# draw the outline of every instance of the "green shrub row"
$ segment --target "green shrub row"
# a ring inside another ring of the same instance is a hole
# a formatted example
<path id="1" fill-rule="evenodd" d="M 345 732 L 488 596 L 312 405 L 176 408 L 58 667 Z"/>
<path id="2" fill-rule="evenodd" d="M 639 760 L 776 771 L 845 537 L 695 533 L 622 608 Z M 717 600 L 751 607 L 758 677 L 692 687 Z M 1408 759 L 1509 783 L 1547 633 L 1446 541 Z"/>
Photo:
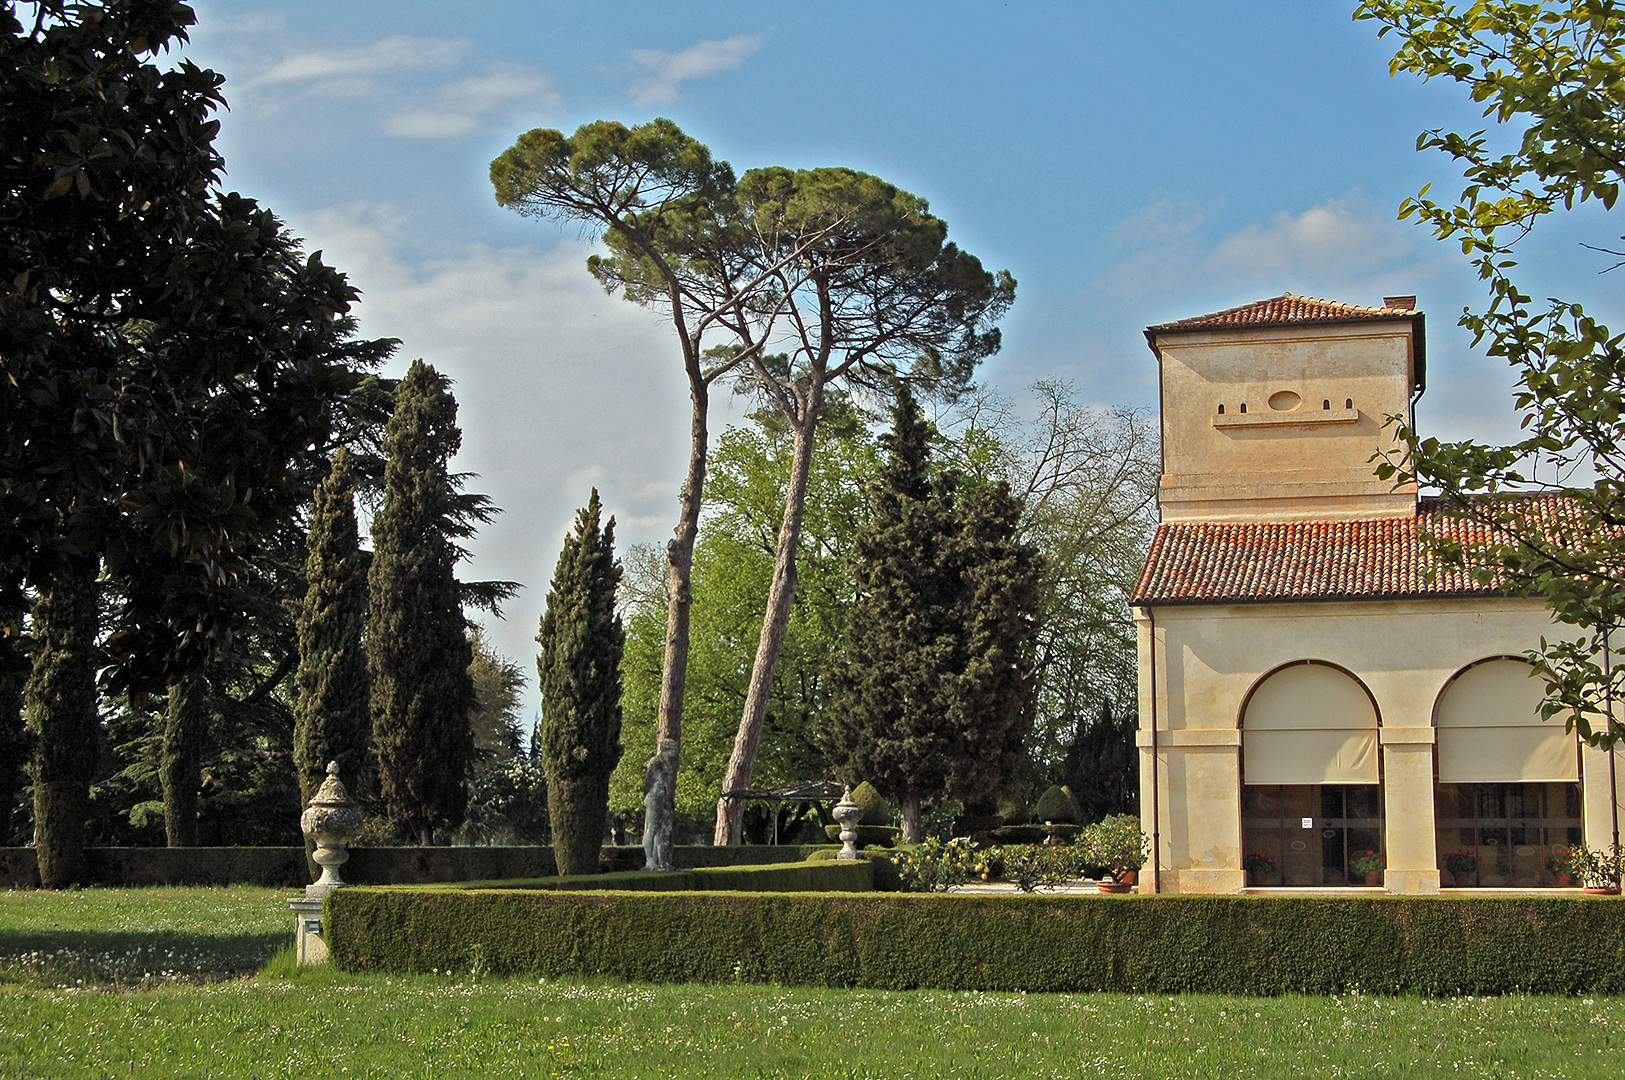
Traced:
<path id="1" fill-rule="evenodd" d="M 729 867 L 711 867 L 660 873 L 629 871 L 592 875 L 556 876 L 525 879 L 501 879 L 420 886 L 385 886 L 443 891 L 492 890 L 635 891 L 849 892 L 875 889 L 875 872 L 867 858 L 853 862 L 817 862 Z"/>
<path id="2" fill-rule="evenodd" d="M 268 887 L 296 887 L 309 883 L 303 847 L 200 847 L 192 848 L 89 848 L 86 853 L 84 885 L 114 886 L 252 884 Z M 340 873 L 348 881 L 363 884 L 420 884 L 488 879 L 535 878 L 557 873 L 551 847 L 399 847 L 354 849 Z M 753 846 L 680 846 L 673 849 L 677 868 L 800 862 L 824 847 L 812 845 L 761 845 Z M 34 848 L 0 848 L 0 888 L 36 888 L 40 882 Z M 642 868 L 645 856 L 641 847 L 604 847 L 600 865 L 609 871 L 634 871 Z"/>
<path id="3" fill-rule="evenodd" d="M 1618 993 L 1625 991 L 1625 900 L 1538 897 L 1004 897 L 928 894 L 538 892 L 352 889 L 335 892 L 327 901 L 328 942 L 337 966 L 352 971 L 466 970 L 473 962 L 494 973 L 547 976 L 604 975 L 642 982 L 722 982 L 740 979 L 786 985 L 1003 991 L 1201 992 L 1254 994 L 1362 992 L 1387 994 Z"/>

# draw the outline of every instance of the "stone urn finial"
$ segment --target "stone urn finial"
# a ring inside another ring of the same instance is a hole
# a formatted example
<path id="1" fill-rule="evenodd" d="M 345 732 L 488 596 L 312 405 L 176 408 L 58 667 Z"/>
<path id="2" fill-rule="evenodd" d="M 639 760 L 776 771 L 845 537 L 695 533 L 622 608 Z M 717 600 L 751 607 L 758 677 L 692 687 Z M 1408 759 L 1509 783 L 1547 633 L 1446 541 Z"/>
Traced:
<path id="1" fill-rule="evenodd" d="M 327 777 L 315 793 L 301 816 L 301 825 L 304 835 L 315 842 L 314 860 L 323 870 L 314 887 L 336 888 L 345 884 L 339 876 L 338 867 L 349 859 L 348 844 L 359 834 L 363 819 L 358 803 L 351 797 L 340 779 L 338 761 L 331 761 L 327 767 Z"/>
<path id="2" fill-rule="evenodd" d="M 858 837 L 858 823 L 865 813 L 864 808 L 853 800 L 851 788 L 848 784 L 839 803 L 833 808 L 832 815 L 841 827 L 840 838 L 844 844 L 836 859 L 846 861 L 855 860 L 859 857 L 856 845 Z"/>

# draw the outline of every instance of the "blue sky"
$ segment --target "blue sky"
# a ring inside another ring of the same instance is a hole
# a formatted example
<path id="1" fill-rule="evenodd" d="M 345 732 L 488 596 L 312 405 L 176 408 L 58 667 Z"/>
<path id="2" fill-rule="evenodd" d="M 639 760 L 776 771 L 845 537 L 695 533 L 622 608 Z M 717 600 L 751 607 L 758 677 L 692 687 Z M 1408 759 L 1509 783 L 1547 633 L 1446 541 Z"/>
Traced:
<path id="1" fill-rule="evenodd" d="M 1458 251 L 1395 217 L 1400 202 L 1429 182 L 1453 196 L 1461 182 L 1447 159 L 1414 150 L 1420 130 L 1486 126 L 1459 87 L 1387 74 L 1392 47 L 1341 3 L 776 3 L 248 2 L 204 1 L 187 56 L 227 76 L 222 138 L 231 186 L 266 202 L 361 288 L 364 332 L 401 337 L 400 367 L 420 355 L 456 378 L 466 442 L 459 462 L 506 513 L 480 537 L 465 576 L 514 578 L 528 585 L 493 638 L 529 672 L 535 629 L 560 538 L 593 484 L 619 519 L 621 543 L 664 540 L 673 524 L 686 449 L 687 391 L 659 318 L 601 293 L 583 268 L 591 247 L 577 231 L 521 218 L 493 203 L 487 165 L 525 129 L 669 117 L 741 171 L 761 165 L 844 165 L 874 173 L 928 199 L 960 245 L 1020 282 L 1002 350 L 983 375 L 1017 400 L 1035 379 L 1060 376 L 1103 405 L 1155 406 L 1155 370 L 1142 327 L 1288 291 L 1360 303 L 1413 292 L 1429 315 L 1430 385 L 1418 415 L 1428 434 L 1506 438 L 1513 430 L 1508 373 L 1472 351 L 1455 318 L 1482 293 Z M 1543 233 L 1525 261 L 1537 294 L 1561 292 L 1612 304 L 1612 280 L 1594 277 L 1609 261 L 1577 245 L 1608 240 L 1595 212 Z"/>

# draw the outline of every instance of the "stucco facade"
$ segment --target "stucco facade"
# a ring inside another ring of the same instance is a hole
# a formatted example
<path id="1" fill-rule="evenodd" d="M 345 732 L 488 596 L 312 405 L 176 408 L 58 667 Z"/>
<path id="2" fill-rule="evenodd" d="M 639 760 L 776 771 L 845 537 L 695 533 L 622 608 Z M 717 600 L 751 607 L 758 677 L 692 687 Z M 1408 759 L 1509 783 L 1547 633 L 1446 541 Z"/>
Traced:
<path id="1" fill-rule="evenodd" d="M 1494 863 L 1474 880 L 1544 886 L 1544 854 L 1564 842 L 1611 843 L 1615 813 L 1608 758 L 1537 718 L 1540 683 L 1519 658 L 1554 629 L 1541 601 L 1500 595 L 1459 575 L 1433 573 L 1418 534 L 1418 496 L 1373 477 L 1372 455 L 1393 448 L 1385 417 L 1407 416 L 1423 385 L 1423 322 L 1410 297 L 1371 309 L 1286 297 L 1146 331 L 1161 366 L 1164 469 L 1159 499 L 1162 523 L 1134 600 L 1139 631 L 1141 807 L 1157 853 L 1141 886 L 1176 892 L 1239 892 L 1248 886 L 1248 852 L 1264 851 L 1276 868 L 1253 884 L 1365 885 L 1348 867 L 1355 848 L 1380 852 L 1382 887 L 1400 894 L 1440 890 L 1442 847 L 1464 845 Z"/>

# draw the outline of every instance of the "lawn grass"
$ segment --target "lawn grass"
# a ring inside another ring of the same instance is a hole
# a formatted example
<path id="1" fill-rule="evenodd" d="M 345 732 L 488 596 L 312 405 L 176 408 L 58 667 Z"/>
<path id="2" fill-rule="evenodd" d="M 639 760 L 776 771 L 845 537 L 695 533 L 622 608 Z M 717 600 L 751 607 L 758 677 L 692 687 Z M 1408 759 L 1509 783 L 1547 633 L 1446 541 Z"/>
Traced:
<path id="1" fill-rule="evenodd" d="M 1616 1077 L 1625 1054 L 1625 998 L 1506 997 L 1433 999 L 1020 994 L 842 991 L 748 985 L 641 986 L 598 981 L 483 980 L 464 975 L 348 975 L 329 969 L 290 969 L 283 953 L 258 977 L 224 978 L 275 957 L 291 922 L 280 889 L 106 889 L 57 894 L 0 892 L 0 969 L 13 974 L 0 989 L 0 1075 L 19 1080 L 120 1077 L 677 1077 L 688 1080 L 716 1077 L 1180 1077 Z M 22 970 L 44 943 L 75 959 Z"/>
<path id="2" fill-rule="evenodd" d="M 292 935 L 292 915 L 285 902 L 295 890 L 240 886 L 222 887 L 167 887 L 50 891 L 0 890 L 0 982 L 44 986 L 108 984 L 130 986 L 179 977 L 215 979 L 257 971 Z"/>
<path id="3" fill-rule="evenodd" d="M 1625 1000 L 1535 998 L 1427 999 L 1002 994 L 809 990 L 751 986 L 661 986 L 324 974 L 313 977 L 269 978 L 124 992 L 0 988 L 0 1074 L 21 1077 L 415 1077 L 827 1077 L 834 1078 L 1147 1076 L 1189 1078 L 1286 1077 L 1616 1077 L 1625 1047 Z"/>

